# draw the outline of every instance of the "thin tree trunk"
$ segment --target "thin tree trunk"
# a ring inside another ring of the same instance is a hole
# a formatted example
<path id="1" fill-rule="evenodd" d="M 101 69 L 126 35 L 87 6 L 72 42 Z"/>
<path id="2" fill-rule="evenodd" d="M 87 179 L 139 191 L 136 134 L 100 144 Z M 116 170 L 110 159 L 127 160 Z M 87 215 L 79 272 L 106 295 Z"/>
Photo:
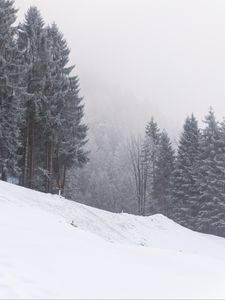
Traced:
<path id="1" fill-rule="evenodd" d="M 46 192 L 48 193 L 52 192 L 52 185 L 53 167 L 53 153 L 52 148 L 53 150 L 52 143 L 53 142 L 46 142 L 46 169 L 48 173 L 48 176 L 46 178 Z"/>
<path id="2" fill-rule="evenodd" d="M 25 146 L 24 163 L 24 167 L 23 182 L 23 186 L 27 187 L 28 183 L 28 162 L 29 146 L 29 123 L 26 131 L 26 139 Z"/>
<path id="3" fill-rule="evenodd" d="M 34 124 L 32 124 L 32 134 L 31 132 L 32 137 L 31 152 L 31 163 L 30 178 L 30 188 L 33 188 L 34 186 L 34 172 L 35 156 L 35 137 L 34 128 Z"/>
<path id="4" fill-rule="evenodd" d="M 48 193 L 49 191 L 49 155 L 48 142 L 45 143 L 45 148 L 46 164 L 46 169 L 48 173 L 46 177 L 45 178 L 45 192 Z"/>
<path id="5" fill-rule="evenodd" d="M 50 172 L 49 177 L 49 186 L 50 184 L 49 188 L 49 191 L 52 192 L 52 188 L 53 172 L 53 146 L 51 141 L 50 146 L 50 158 L 49 165 L 50 163 L 49 170 L 49 174 Z"/>
<path id="6" fill-rule="evenodd" d="M 27 153 L 27 170 L 26 183 L 26 187 L 31 188 L 31 173 L 32 161 L 31 163 L 32 159 L 32 127 L 33 125 L 31 121 L 30 124 L 28 128 L 28 136 Z"/>
<path id="7" fill-rule="evenodd" d="M 57 183 L 57 187 L 56 187 L 59 191 L 59 195 L 61 195 L 62 187 L 60 172 L 59 157 L 59 151 L 57 147 L 56 160 L 56 170 L 57 174 L 56 172 Z"/>
<path id="8" fill-rule="evenodd" d="M 7 173 L 5 168 L 3 166 L 2 169 L 1 180 L 7 182 Z"/>
<path id="9" fill-rule="evenodd" d="M 64 194 L 66 181 L 66 168 L 64 165 L 63 170 L 63 174 L 62 189 L 62 194 Z"/>
<path id="10" fill-rule="evenodd" d="M 30 129 L 30 124 L 28 123 L 26 131 L 25 143 L 24 156 L 24 164 L 23 169 L 24 167 L 23 174 L 23 180 L 22 178 L 23 182 L 23 186 L 27 187 L 28 185 L 28 167 L 29 151 L 29 145 L 30 139 L 29 141 Z"/>

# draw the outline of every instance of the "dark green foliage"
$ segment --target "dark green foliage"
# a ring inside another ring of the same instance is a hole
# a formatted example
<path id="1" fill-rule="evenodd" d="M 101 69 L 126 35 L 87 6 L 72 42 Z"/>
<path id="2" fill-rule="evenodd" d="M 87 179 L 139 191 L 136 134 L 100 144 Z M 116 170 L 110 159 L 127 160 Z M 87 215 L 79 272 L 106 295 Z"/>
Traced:
<path id="1" fill-rule="evenodd" d="M 82 167 L 89 161 L 85 149 L 88 127 L 83 123 L 84 115 L 83 99 L 79 94 L 79 79 L 74 73 L 74 66 L 70 64 L 70 50 L 64 37 L 55 23 L 51 26 L 46 27 L 40 13 L 36 7 L 31 7 L 25 16 L 24 22 L 18 26 L 14 26 L 17 11 L 12 0 L 0 0 L 0 175 L 2 180 L 8 180 L 12 177 L 19 178 L 20 185 L 46 192 L 63 192 L 65 188 L 71 196 L 74 192 L 74 187 L 82 195 L 83 203 L 94 201 L 96 206 L 118 212 L 124 211 L 147 215 L 162 213 L 169 216 L 181 224 L 196 230 L 225 236 L 225 122 L 219 125 L 211 108 L 205 120 L 205 128 L 200 132 L 197 121 L 193 115 L 186 119 L 179 143 L 176 159 L 170 139 L 165 131 L 161 132 L 153 117 L 146 127 L 145 139 L 132 139 L 128 149 L 116 139 L 117 134 L 109 136 L 98 124 L 92 147 L 96 152 L 87 169 L 78 174 L 77 169 Z M 66 186 L 68 176 L 75 179 Z"/>
<path id="2" fill-rule="evenodd" d="M 196 230 L 219 235 L 225 236 L 225 141 L 224 124 L 220 125 L 216 119 L 213 110 L 211 109 L 205 119 L 205 127 L 200 135 L 196 120 L 193 116 L 186 120 L 183 133 L 181 137 L 176 160 L 175 168 L 172 179 L 171 192 L 171 205 L 170 216 L 176 221 L 183 225 Z"/>
<path id="3" fill-rule="evenodd" d="M 167 214 L 168 207 L 168 203 L 169 187 L 171 175 L 174 167 L 174 151 L 171 144 L 170 140 L 166 132 L 164 130 L 161 134 L 158 125 L 153 118 L 147 125 L 145 135 L 145 139 L 141 156 L 140 161 L 141 159 L 140 169 L 142 170 L 140 179 L 142 190 L 142 196 L 144 204 L 144 208 L 143 215 L 151 215 L 157 213 L 162 213 Z"/>
<path id="4" fill-rule="evenodd" d="M 48 192 L 63 190 L 65 185 L 66 171 L 73 166 L 82 167 L 87 161 L 87 154 L 83 149 L 86 142 L 87 127 L 81 122 L 84 116 L 82 100 L 79 96 L 79 82 L 77 77 L 72 75 L 73 66 L 68 66 L 70 51 L 64 38 L 55 24 L 46 28 L 40 13 L 36 7 L 31 7 L 25 16 L 25 21 L 16 28 L 12 26 L 16 19 L 16 12 L 13 1 L 1 1 L 0 2 L 0 96 L 0 115 L 1 119 L 0 126 L 0 172 L 3 180 L 7 180 L 8 175 L 20 174 L 20 184 L 30 188 Z"/>
<path id="5" fill-rule="evenodd" d="M 143 165 L 143 170 L 144 174 L 143 177 L 144 211 L 144 215 L 148 215 L 156 213 L 158 210 L 157 197 L 155 188 L 156 186 L 156 165 L 160 140 L 160 131 L 157 123 L 153 119 L 147 124 L 145 132 L 145 139 L 143 147 L 142 159 Z"/>
<path id="6" fill-rule="evenodd" d="M 175 152 L 174 151 L 169 137 L 165 129 L 161 134 L 159 143 L 156 163 L 156 167 L 155 184 L 154 189 L 155 199 L 157 200 L 158 212 L 167 216 L 169 212 L 169 193 L 171 176 L 174 169 Z"/>
<path id="7" fill-rule="evenodd" d="M 21 84 L 20 77 L 21 73 L 20 58 L 20 54 L 17 47 L 16 38 L 17 28 L 13 26 L 13 25 L 16 20 L 16 13 L 17 11 L 14 7 L 14 1 L 2 0 L 0 2 L 0 172 L 2 180 L 7 180 L 9 176 L 18 175 L 19 171 L 18 164 L 18 151 L 20 144 L 20 136 L 19 123 L 22 117 L 22 110 L 20 107 L 20 96 L 21 92 L 20 85 Z"/>
<path id="8" fill-rule="evenodd" d="M 198 226 L 199 230 L 206 232 L 225 236 L 225 150 L 224 127 L 221 128 L 215 118 L 214 112 L 210 108 L 209 114 L 206 116 L 205 121 L 206 126 L 203 131 L 200 146 L 201 153 L 200 158 L 201 163 L 199 167 L 199 183 L 198 181 L 200 192 L 200 210 L 198 216 Z"/>
<path id="9" fill-rule="evenodd" d="M 61 112 L 60 119 L 60 124 L 58 127 L 58 131 L 55 136 L 56 138 L 54 163 L 54 167 L 56 178 L 58 183 L 58 187 L 64 189 L 65 185 L 66 175 L 67 170 L 74 166 L 78 168 L 82 167 L 88 161 L 86 153 L 83 148 L 86 143 L 87 127 L 86 125 L 82 123 L 83 117 L 83 111 L 82 98 L 80 98 L 78 94 L 79 90 L 79 83 L 77 77 L 70 77 L 69 80 L 69 87 L 66 95 L 65 96 L 65 102 Z"/>
<path id="10" fill-rule="evenodd" d="M 171 194 L 171 211 L 170 213 L 175 220 L 181 224 L 186 226 L 193 227 L 196 221 L 196 216 L 198 212 L 199 208 L 199 187 L 197 181 L 197 177 L 199 165 L 199 160 L 200 150 L 199 146 L 200 138 L 200 133 L 197 121 L 193 115 L 187 118 L 184 125 L 183 132 L 180 139 L 175 165 L 175 169 L 173 173 L 172 179 Z"/>

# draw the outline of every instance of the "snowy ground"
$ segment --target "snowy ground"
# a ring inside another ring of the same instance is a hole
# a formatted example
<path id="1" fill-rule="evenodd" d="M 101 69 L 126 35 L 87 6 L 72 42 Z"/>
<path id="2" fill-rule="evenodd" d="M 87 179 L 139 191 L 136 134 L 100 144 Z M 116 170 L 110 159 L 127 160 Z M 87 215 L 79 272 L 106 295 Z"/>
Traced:
<path id="1" fill-rule="evenodd" d="M 214 299 L 225 298 L 225 239 L 205 235 L 193 232 L 180 226 L 160 215 L 148 218 L 113 214 L 98 210 L 68 201 L 55 196 L 42 194 L 15 186 L 0 182 L 0 298 L 4 299 L 29 298 L 77 298 L 81 299 L 122 298 L 195 298 Z M 76 227 L 71 226 L 72 221 Z"/>

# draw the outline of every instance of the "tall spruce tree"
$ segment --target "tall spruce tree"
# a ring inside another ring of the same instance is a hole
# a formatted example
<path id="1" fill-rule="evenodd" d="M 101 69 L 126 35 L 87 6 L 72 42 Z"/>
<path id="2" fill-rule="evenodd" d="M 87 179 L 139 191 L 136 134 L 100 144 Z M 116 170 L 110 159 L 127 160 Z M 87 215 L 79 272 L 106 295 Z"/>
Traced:
<path id="1" fill-rule="evenodd" d="M 44 179 L 44 190 L 47 192 L 52 192 L 56 187 L 58 181 L 55 179 L 54 172 L 54 164 L 58 139 L 62 126 L 64 126 L 62 123 L 63 115 L 63 111 L 66 104 L 66 97 L 68 93 L 70 84 L 69 75 L 73 68 L 74 67 L 67 67 L 70 51 L 64 38 L 62 33 L 58 29 L 57 25 L 54 22 L 53 25 L 47 28 L 47 39 L 48 61 L 44 91 L 44 96 L 42 99 L 41 111 L 39 112 L 40 116 L 43 139 L 42 137 L 43 145 L 43 155 L 42 164 Z"/>
<path id="2" fill-rule="evenodd" d="M 84 146 L 87 142 L 86 138 L 87 134 L 87 126 L 83 123 L 84 109 L 82 102 L 83 99 L 79 96 L 79 81 L 77 76 L 69 78 L 69 89 L 66 96 L 64 100 L 65 102 L 61 113 L 60 120 L 61 124 L 57 133 L 56 140 L 56 144 L 55 159 L 54 168 L 57 181 L 58 189 L 62 192 L 64 192 L 66 181 L 66 177 L 67 171 L 73 167 L 81 168 L 88 160 L 87 152 L 84 150 Z"/>
<path id="3" fill-rule="evenodd" d="M 39 189 L 40 185 L 40 179 L 43 169 L 41 164 L 43 148 L 42 141 L 42 131 L 40 113 L 44 96 L 44 92 L 46 81 L 48 62 L 47 42 L 46 31 L 44 27 L 44 22 L 39 11 L 36 7 L 31 7 L 26 14 L 24 23 L 19 26 L 19 36 L 18 43 L 21 50 L 22 48 L 24 55 L 24 63 L 26 66 L 27 72 L 25 76 L 26 88 L 26 97 L 24 97 L 25 117 L 24 126 L 22 130 L 23 138 L 22 149 L 23 157 L 21 163 L 22 174 L 20 183 L 27 187 L 32 188 Z"/>
<path id="4" fill-rule="evenodd" d="M 160 138 L 160 131 L 158 125 L 154 120 L 154 118 L 152 118 L 146 127 L 145 135 L 145 139 L 143 147 L 142 156 L 143 167 L 144 173 L 143 177 L 144 183 L 143 182 L 145 196 L 144 197 L 144 214 L 148 215 L 156 213 L 158 210 L 156 196 L 156 189 L 155 191 L 156 185 L 156 164 L 158 153 L 159 144 Z"/>
<path id="5" fill-rule="evenodd" d="M 217 121 L 214 113 L 211 108 L 205 119 L 206 126 L 202 132 L 202 137 L 200 145 L 201 153 L 200 159 L 201 163 L 199 169 L 200 202 L 200 210 L 198 216 L 198 229 L 205 232 L 225 236 L 225 146 L 224 133 Z"/>
<path id="6" fill-rule="evenodd" d="M 20 55 L 17 47 L 16 40 L 17 28 L 13 25 L 16 20 L 16 13 L 17 11 L 14 6 L 14 1 L 10 0 L 0 0 L 0 169 L 1 179 L 6 181 L 10 175 L 17 175 L 19 171 L 18 166 L 18 149 L 20 145 L 20 136 L 19 123 L 21 118 L 20 101 L 20 81 L 19 77 L 20 69 Z"/>
<path id="7" fill-rule="evenodd" d="M 169 191 L 171 176 L 174 169 L 175 152 L 174 151 L 169 137 L 166 131 L 164 130 L 161 134 L 159 143 L 158 152 L 156 163 L 155 187 L 154 189 L 155 193 L 155 198 L 157 201 L 158 205 L 158 213 L 161 213 L 165 215 L 168 215 L 169 198 Z"/>
<path id="8" fill-rule="evenodd" d="M 82 100 L 79 96 L 79 83 L 78 78 L 70 75 L 75 66 L 68 66 L 70 50 L 64 37 L 55 24 L 46 28 L 39 12 L 36 7 L 31 7 L 26 15 L 24 24 L 20 25 L 20 47 L 25 49 L 24 60 L 28 67 L 27 78 L 27 84 L 26 121 L 23 132 L 24 140 L 23 144 L 24 156 L 22 164 L 24 172 L 23 177 L 24 185 L 36 189 L 47 192 L 63 191 L 65 186 L 66 173 L 69 168 L 75 164 L 78 168 L 88 161 L 86 153 L 83 149 L 86 139 L 87 127 L 82 122 L 84 114 Z"/>
<path id="9" fill-rule="evenodd" d="M 199 165 L 199 160 L 200 150 L 199 146 L 200 136 L 200 132 L 198 127 L 198 123 L 193 114 L 192 116 L 187 118 L 184 125 L 182 134 L 179 143 L 177 156 L 175 164 L 175 169 L 173 173 L 172 179 L 171 190 L 171 203 L 170 213 L 171 217 L 181 224 L 187 226 L 191 228 L 195 227 L 196 217 L 198 213 L 199 207 L 199 188 L 197 180 L 197 176 Z"/>
<path id="10" fill-rule="evenodd" d="M 82 102 L 83 98 L 79 97 L 79 81 L 77 76 L 72 77 L 71 73 L 75 66 L 68 66 L 70 50 L 63 35 L 59 30 L 55 23 L 47 29 L 49 43 L 50 47 L 51 59 L 50 70 L 45 92 L 45 95 L 48 100 L 44 106 L 43 115 L 44 116 L 42 124 L 47 132 L 45 135 L 46 162 L 45 166 L 48 175 L 47 179 L 47 191 L 51 191 L 57 189 L 64 192 L 67 171 L 72 167 L 80 167 L 87 162 L 87 157 L 83 147 L 86 142 L 87 126 L 82 123 L 84 115 L 84 108 Z"/>

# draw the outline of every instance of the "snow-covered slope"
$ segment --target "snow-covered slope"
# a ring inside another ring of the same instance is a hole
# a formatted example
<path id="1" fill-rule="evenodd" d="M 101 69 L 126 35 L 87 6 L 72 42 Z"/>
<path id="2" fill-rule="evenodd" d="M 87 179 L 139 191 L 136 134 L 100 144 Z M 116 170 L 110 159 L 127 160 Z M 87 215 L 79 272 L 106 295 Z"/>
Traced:
<path id="1" fill-rule="evenodd" d="M 96 298 L 209 298 L 225 298 L 225 239 L 196 233 L 182 227 L 160 215 L 147 218 L 123 214 L 113 214 L 88 207 L 51 195 L 47 195 L 0 182 L 0 298 Z"/>

